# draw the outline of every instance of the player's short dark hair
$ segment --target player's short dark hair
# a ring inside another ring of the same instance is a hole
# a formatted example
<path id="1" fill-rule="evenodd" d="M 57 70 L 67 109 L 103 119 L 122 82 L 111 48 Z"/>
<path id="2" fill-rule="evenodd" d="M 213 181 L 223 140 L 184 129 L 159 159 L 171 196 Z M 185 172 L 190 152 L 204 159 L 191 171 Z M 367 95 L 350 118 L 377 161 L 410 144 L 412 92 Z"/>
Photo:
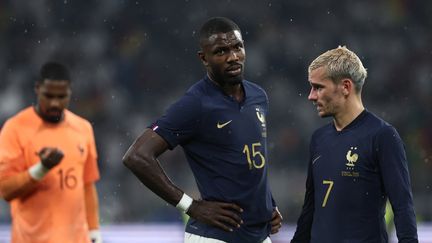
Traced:
<path id="1" fill-rule="evenodd" d="M 58 62 L 51 61 L 46 63 L 41 67 L 40 71 L 40 75 L 37 81 L 37 82 L 42 83 L 47 79 L 52 80 L 65 80 L 69 82 L 71 82 L 70 76 L 68 68 L 64 65 Z"/>
<path id="2" fill-rule="evenodd" d="M 225 17 L 213 17 L 206 21 L 202 26 L 199 33 L 199 40 L 202 44 L 202 40 L 206 39 L 212 35 L 218 33 L 225 33 L 236 30 L 241 31 L 237 24 L 231 20 Z"/>

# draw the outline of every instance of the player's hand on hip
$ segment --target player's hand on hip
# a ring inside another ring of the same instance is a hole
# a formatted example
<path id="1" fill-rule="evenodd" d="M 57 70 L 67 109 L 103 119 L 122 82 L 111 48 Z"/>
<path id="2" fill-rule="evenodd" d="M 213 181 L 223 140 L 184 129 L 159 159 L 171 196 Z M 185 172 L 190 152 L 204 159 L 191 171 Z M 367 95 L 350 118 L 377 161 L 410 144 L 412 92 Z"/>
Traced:
<path id="1" fill-rule="evenodd" d="M 63 152 L 60 150 L 56 148 L 50 147 L 43 147 L 38 153 L 39 156 L 41 160 L 42 165 L 48 169 L 50 169 L 54 167 L 59 164 L 64 156 Z"/>
<path id="2" fill-rule="evenodd" d="M 271 234 L 275 234 L 278 233 L 280 228 L 281 228 L 282 224 L 283 218 L 280 212 L 277 207 L 275 207 L 272 214 L 272 219 L 270 223 L 271 223 Z"/>
<path id="3" fill-rule="evenodd" d="M 191 217 L 201 222 L 218 227 L 226 231 L 233 231 L 233 228 L 239 228 L 243 222 L 239 214 L 244 210 L 237 205 L 232 203 L 227 203 L 210 201 L 198 200 L 194 200 L 187 213 Z"/>

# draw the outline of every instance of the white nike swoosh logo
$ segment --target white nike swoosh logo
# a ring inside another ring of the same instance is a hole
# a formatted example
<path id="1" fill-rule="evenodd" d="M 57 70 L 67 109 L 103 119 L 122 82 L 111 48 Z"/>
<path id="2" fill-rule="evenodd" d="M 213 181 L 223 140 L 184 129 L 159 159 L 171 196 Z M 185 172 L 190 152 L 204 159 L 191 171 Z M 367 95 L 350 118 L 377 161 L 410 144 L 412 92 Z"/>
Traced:
<path id="1" fill-rule="evenodd" d="M 313 165 L 321 156 L 320 154 L 319 156 L 315 158 L 312 162 Z"/>
<path id="2" fill-rule="evenodd" d="M 224 127 L 233 121 L 231 120 L 229 120 L 229 121 L 222 124 L 219 124 L 219 121 L 217 124 L 217 128 L 220 129 Z"/>

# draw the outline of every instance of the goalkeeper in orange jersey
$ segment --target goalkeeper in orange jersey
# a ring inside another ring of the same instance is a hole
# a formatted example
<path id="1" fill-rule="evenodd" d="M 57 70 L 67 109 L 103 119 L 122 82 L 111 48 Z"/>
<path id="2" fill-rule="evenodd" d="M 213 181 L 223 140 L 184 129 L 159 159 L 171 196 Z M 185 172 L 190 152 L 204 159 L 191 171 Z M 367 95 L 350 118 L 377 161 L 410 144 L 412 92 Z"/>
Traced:
<path id="1" fill-rule="evenodd" d="M 96 149 L 92 126 L 88 121 L 67 110 L 71 95 L 71 81 L 68 70 L 64 65 L 54 62 L 49 62 L 42 66 L 35 88 L 37 99 L 36 105 L 26 108 L 5 122 L 0 134 L 0 192 L 2 197 L 11 204 L 12 230 L 11 243 L 102 243 L 99 227 L 98 201 L 95 183 L 99 178 Z"/>

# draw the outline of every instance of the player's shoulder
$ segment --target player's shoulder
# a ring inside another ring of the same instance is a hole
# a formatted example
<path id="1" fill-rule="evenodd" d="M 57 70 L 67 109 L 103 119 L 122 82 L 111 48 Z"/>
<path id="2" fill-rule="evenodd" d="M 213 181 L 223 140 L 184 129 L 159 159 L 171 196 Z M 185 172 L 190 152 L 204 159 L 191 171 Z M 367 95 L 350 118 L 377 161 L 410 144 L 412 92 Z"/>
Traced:
<path id="1" fill-rule="evenodd" d="M 192 96 L 198 98 L 204 95 L 208 95 L 207 94 L 209 91 L 209 82 L 205 79 L 207 78 L 203 78 L 191 85 L 187 90 L 185 94 L 187 96 Z"/>
<path id="2" fill-rule="evenodd" d="M 382 118 L 376 115 L 371 112 L 369 112 L 368 128 L 367 132 L 370 134 L 374 141 L 378 142 L 379 143 L 389 143 L 392 141 L 396 141 L 399 143 L 403 143 L 402 139 L 396 128 L 391 124 Z"/>
<path id="3" fill-rule="evenodd" d="M 334 127 L 333 123 L 328 123 L 324 125 L 315 130 L 312 135 L 312 140 L 316 140 L 321 138 L 324 137 L 328 137 L 329 134 L 334 132 Z"/>
<path id="4" fill-rule="evenodd" d="M 388 122 L 383 119 L 372 112 L 366 110 L 366 119 L 365 126 L 370 133 L 379 134 L 385 132 L 394 132 L 396 129 Z"/>
<path id="5" fill-rule="evenodd" d="M 261 86 L 256 83 L 247 80 L 243 80 L 243 83 L 245 87 L 245 89 L 249 89 L 251 90 L 258 95 L 261 95 L 267 97 L 267 93 L 266 92 Z"/>
<path id="6" fill-rule="evenodd" d="M 88 120 L 82 117 L 67 109 L 65 109 L 64 112 L 66 120 L 70 125 L 78 129 L 83 129 L 81 128 L 88 129 L 92 129 L 92 125 L 91 124 Z"/>
<path id="7" fill-rule="evenodd" d="M 205 77 L 192 85 L 186 92 L 180 100 L 181 103 L 183 103 L 188 106 L 192 109 L 193 107 L 197 108 L 202 106 L 202 104 L 207 102 L 210 99 L 216 95 L 216 84 L 214 84 L 207 78 L 209 77 Z"/>
<path id="8" fill-rule="evenodd" d="M 29 125 L 33 125 L 39 121 L 40 121 L 40 119 L 37 115 L 33 107 L 31 106 L 21 110 L 17 113 L 8 119 L 5 123 L 5 125 L 16 127 L 21 127 Z"/>
<path id="9" fill-rule="evenodd" d="M 354 128 L 355 132 L 363 137 L 368 137 L 374 139 L 372 140 L 379 139 L 385 139 L 396 138 L 401 139 L 395 127 L 385 120 L 372 112 L 367 110 L 365 110 L 361 115 L 361 123 L 358 127 Z"/>

